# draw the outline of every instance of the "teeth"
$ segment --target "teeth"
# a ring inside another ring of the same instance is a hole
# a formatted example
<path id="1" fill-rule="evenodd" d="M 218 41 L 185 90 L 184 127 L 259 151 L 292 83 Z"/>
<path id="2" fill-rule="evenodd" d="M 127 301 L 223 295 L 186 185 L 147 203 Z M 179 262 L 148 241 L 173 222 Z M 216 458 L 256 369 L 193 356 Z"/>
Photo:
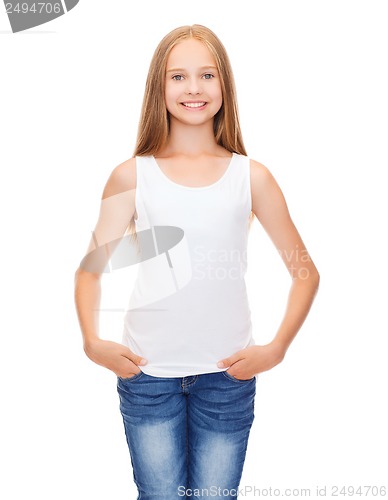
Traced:
<path id="1" fill-rule="evenodd" d="M 194 108 L 200 107 L 206 104 L 205 102 L 202 102 L 198 103 L 182 103 L 183 105 L 187 107 Z"/>

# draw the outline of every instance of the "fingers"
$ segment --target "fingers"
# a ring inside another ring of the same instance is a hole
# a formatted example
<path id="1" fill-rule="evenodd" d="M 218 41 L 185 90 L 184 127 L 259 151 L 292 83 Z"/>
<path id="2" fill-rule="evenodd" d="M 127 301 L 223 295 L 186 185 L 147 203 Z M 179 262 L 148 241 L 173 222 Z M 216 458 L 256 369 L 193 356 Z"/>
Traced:
<path id="1" fill-rule="evenodd" d="M 137 374 L 141 371 L 138 367 L 147 364 L 147 360 L 136 354 L 131 351 L 130 349 L 126 348 L 124 354 L 123 352 L 120 364 L 120 369 L 115 374 L 123 378 L 130 378 Z"/>
<path id="2" fill-rule="evenodd" d="M 229 367 L 233 364 L 238 360 L 238 358 L 236 359 L 232 357 L 228 357 L 230 358 L 226 358 L 216 364 L 220 368 L 225 368 Z"/>
<path id="3" fill-rule="evenodd" d="M 139 373 L 142 370 L 134 371 L 131 368 L 131 371 L 125 370 L 126 371 L 115 372 L 116 375 L 122 378 L 131 378 Z"/>
<path id="4" fill-rule="evenodd" d="M 239 353 L 236 353 L 232 355 L 219 361 L 216 365 L 220 368 L 225 368 L 229 367 L 234 363 L 240 359 L 241 359 L 241 357 Z"/>
<path id="5" fill-rule="evenodd" d="M 144 358 L 134 353 L 128 348 L 127 348 L 123 354 L 123 355 L 137 365 L 143 366 L 147 364 L 147 360 Z"/>

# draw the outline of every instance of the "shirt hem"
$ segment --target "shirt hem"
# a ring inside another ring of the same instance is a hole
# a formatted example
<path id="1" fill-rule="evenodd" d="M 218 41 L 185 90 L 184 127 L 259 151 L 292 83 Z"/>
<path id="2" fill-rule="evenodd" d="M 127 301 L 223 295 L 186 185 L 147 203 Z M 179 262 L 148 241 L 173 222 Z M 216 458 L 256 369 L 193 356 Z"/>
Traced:
<path id="1" fill-rule="evenodd" d="M 166 371 L 162 371 L 157 369 L 149 369 L 139 365 L 140 370 L 147 375 L 156 377 L 161 378 L 179 378 L 198 375 L 212 373 L 217 373 L 222 372 L 228 370 L 227 369 L 214 368 L 216 369 L 200 369 L 200 368 L 192 370 L 174 372 L 170 372 L 166 373 Z"/>

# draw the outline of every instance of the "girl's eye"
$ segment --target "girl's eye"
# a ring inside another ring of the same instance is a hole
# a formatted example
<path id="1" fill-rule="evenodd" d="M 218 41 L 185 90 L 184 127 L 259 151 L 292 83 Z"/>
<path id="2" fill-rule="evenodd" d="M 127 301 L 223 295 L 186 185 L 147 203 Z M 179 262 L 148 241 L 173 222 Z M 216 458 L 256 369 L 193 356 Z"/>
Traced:
<path id="1" fill-rule="evenodd" d="M 172 79 L 176 81 L 182 81 L 184 77 L 182 76 L 184 75 L 176 75 L 172 76 Z M 214 75 L 209 73 L 203 75 L 204 78 L 209 80 L 215 77 L 214 76 Z"/>

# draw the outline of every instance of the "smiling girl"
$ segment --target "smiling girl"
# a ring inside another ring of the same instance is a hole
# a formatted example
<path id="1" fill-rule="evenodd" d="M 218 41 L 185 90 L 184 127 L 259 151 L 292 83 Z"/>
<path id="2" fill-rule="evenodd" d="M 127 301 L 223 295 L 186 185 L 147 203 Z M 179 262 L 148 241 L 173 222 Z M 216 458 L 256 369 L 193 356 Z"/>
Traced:
<path id="1" fill-rule="evenodd" d="M 131 307 L 125 315 L 122 344 L 99 338 L 97 310 L 99 305 L 101 268 L 98 272 L 83 265 L 77 269 L 75 298 L 86 354 L 93 361 L 116 373 L 121 412 L 139 500 L 169 500 L 192 497 L 237 498 L 254 411 L 257 375 L 279 364 L 308 314 L 319 285 L 319 274 L 291 218 L 282 191 L 267 167 L 247 156 L 241 135 L 232 69 L 224 46 L 212 31 L 200 25 L 179 27 L 165 36 L 155 51 L 148 74 L 136 146 L 133 157 L 114 168 L 103 191 L 100 215 L 89 250 L 121 237 L 134 227 L 141 250 L 139 272 L 131 297 Z M 291 277 L 291 285 L 285 314 L 271 342 L 265 345 L 255 345 L 245 281 L 248 234 L 253 217 L 257 218 L 278 250 Z M 182 238 L 174 248 L 168 243 L 168 229 L 181 229 Z M 152 243 L 153 252 L 145 251 L 145 240 Z M 302 263 L 298 257 L 302 251 L 305 255 Z"/>

